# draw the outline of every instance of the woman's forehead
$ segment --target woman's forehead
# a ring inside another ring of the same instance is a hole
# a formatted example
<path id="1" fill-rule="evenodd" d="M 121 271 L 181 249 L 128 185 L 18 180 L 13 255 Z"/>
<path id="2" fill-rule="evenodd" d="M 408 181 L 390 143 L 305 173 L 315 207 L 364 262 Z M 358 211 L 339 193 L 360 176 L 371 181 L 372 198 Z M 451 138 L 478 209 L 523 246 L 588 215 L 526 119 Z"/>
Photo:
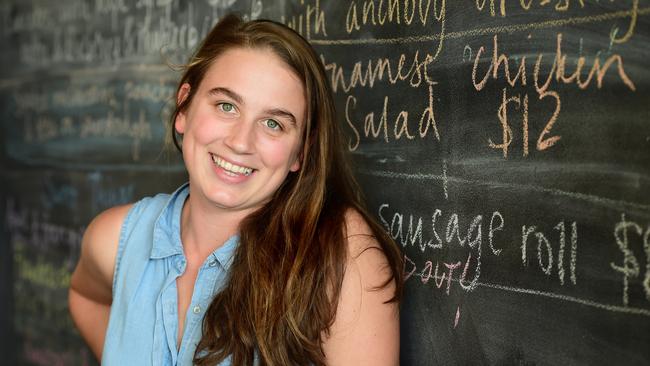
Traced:
<path id="1" fill-rule="evenodd" d="M 236 81 L 243 82 L 251 80 L 258 81 L 259 87 L 278 85 L 278 89 L 295 88 L 304 89 L 302 80 L 296 73 L 292 67 L 270 49 L 266 48 L 247 48 L 239 47 L 226 50 L 214 59 L 208 69 L 204 77 L 204 81 L 217 82 L 227 82 Z M 268 85 L 262 85 L 261 82 L 274 81 Z M 279 86 L 284 84 L 284 88 Z"/>
<path id="2" fill-rule="evenodd" d="M 278 107 L 289 108 L 304 118 L 306 110 L 306 93 L 301 79 L 289 65 L 272 51 L 266 48 L 234 48 L 226 51 L 217 57 L 208 68 L 200 87 L 203 93 L 208 93 L 216 88 L 225 88 L 242 97 L 242 102 L 269 107 L 273 106 Z"/>

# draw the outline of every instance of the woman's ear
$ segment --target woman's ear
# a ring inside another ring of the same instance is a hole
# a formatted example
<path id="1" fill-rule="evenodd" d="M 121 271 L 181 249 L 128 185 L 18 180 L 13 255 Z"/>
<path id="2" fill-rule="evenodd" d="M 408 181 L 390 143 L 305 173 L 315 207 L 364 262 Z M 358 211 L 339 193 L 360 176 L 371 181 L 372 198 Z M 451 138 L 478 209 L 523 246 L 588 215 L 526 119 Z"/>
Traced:
<path id="1" fill-rule="evenodd" d="M 293 172 L 295 172 L 299 170 L 301 165 L 302 159 L 302 153 L 300 153 L 290 167 L 290 171 Z"/>
<path id="2" fill-rule="evenodd" d="M 304 157 L 306 153 L 308 153 L 306 149 L 307 148 L 304 144 L 309 144 L 309 147 L 313 146 L 313 142 L 315 138 L 313 134 L 309 137 L 308 137 L 301 148 L 298 153 L 295 160 L 290 167 L 290 171 L 292 172 L 296 172 L 297 171 L 301 168 Z"/>
<path id="3" fill-rule="evenodd" d="M 174 123 L 175 129 L 179 134 L 184 134 L 186 127 L 186 120 L 185 111 L 180 111 L 177 115 Z M 177 96 L 177 106 L 185 101 L 189 95 L 190 91 L 190 85 L 187 83 L 183 83 L 179 89 Z"/>
<path id="4" fill-rule="evenodd" d="M 302 164 L 304 151 L 302 148 L 298 153 L 295 159 L 295 160 L 290 167 L 290 171 L 293 172 L 295 172 L 299 170 Z"/>

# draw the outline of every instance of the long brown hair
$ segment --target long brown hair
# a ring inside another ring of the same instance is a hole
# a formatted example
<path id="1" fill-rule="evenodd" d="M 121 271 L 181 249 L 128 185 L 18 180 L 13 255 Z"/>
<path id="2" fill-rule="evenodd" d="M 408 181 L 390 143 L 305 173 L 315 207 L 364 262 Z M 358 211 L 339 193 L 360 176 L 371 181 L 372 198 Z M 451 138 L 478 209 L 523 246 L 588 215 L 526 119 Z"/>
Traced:
<path id="1" fill-rule="evenodd" d="M 212 62 L 225 51 L 232 48 L 268 48 L 290 66 L 303 83 L 307 101 L 307 119 L 304 130 L 301 169 L 290 174 L 267 204 L 243 220 L 240 225 L 240 241 L 225 287 L 212 301 L 203 322 L 203 336 L 196 350 L 194 362 L 199 365 L 214 365 L 231 356 L 234 365 L 252 365 L 256 354 L 262 365 L 326 364 L 321 340 L 334 321 L 348 254 L 345 215 L 348 210 L 356 210 L 366 221 L 385 255 L 392 274 L 379 288 L 395 283 L 395 294 L 388 302 L 400 301 L 402 285 L 402 263 L 399 249 L 386 233 L 367 212 L 362 203 L 360 191 L 351 171 L 337 119 L 331 89 L 319 58 L 306 41 L 297 33 L 281 24 L 266 20 L 243 22 L 236 16 L 231 15 L 224 18 L 212 29 L 188 64 L 179 84 L 190 83 L 190 93 L 176 108 L 171 118 L 172 128 L 177 115 L 187 108 Z M 175 145 L 180 149 L 177 135 L 173 134 Z"/>

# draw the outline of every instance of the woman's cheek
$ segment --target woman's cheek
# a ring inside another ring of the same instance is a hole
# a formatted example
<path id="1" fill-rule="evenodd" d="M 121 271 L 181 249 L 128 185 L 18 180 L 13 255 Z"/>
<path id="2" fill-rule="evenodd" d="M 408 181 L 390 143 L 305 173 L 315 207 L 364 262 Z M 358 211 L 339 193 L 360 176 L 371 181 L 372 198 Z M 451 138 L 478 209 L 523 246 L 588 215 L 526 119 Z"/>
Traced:
<path id="1" fill-rule="evenodd" d="M 213 118 L 203 118 L 198 120 L 197 119 L 196 128 L 196 137 L 198 142 L 203 143 L 207 143 L 211 142 L 220 135 L 220 130 L 223 129 L 223 124 L 219 123 L 219 121 Z"/>

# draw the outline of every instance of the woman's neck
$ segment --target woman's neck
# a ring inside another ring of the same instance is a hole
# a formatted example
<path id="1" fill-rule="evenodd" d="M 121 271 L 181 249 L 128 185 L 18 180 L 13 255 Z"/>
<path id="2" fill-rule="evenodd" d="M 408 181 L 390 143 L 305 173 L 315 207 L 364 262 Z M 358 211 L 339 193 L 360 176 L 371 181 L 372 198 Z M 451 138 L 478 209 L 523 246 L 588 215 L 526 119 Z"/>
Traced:
<path id="1" fill-rule="evenodd" d="M 184 204 L 181 217 L 181 238 L 185 254 L 189 262 L 195 260 L 201 263 L 213 252 L 220 247 L 233 235 L 237 233 L 240 222 L 253 210 L 232 211 L 226 210 L 215 206 L 197 195 L 190 194 Z"/>

